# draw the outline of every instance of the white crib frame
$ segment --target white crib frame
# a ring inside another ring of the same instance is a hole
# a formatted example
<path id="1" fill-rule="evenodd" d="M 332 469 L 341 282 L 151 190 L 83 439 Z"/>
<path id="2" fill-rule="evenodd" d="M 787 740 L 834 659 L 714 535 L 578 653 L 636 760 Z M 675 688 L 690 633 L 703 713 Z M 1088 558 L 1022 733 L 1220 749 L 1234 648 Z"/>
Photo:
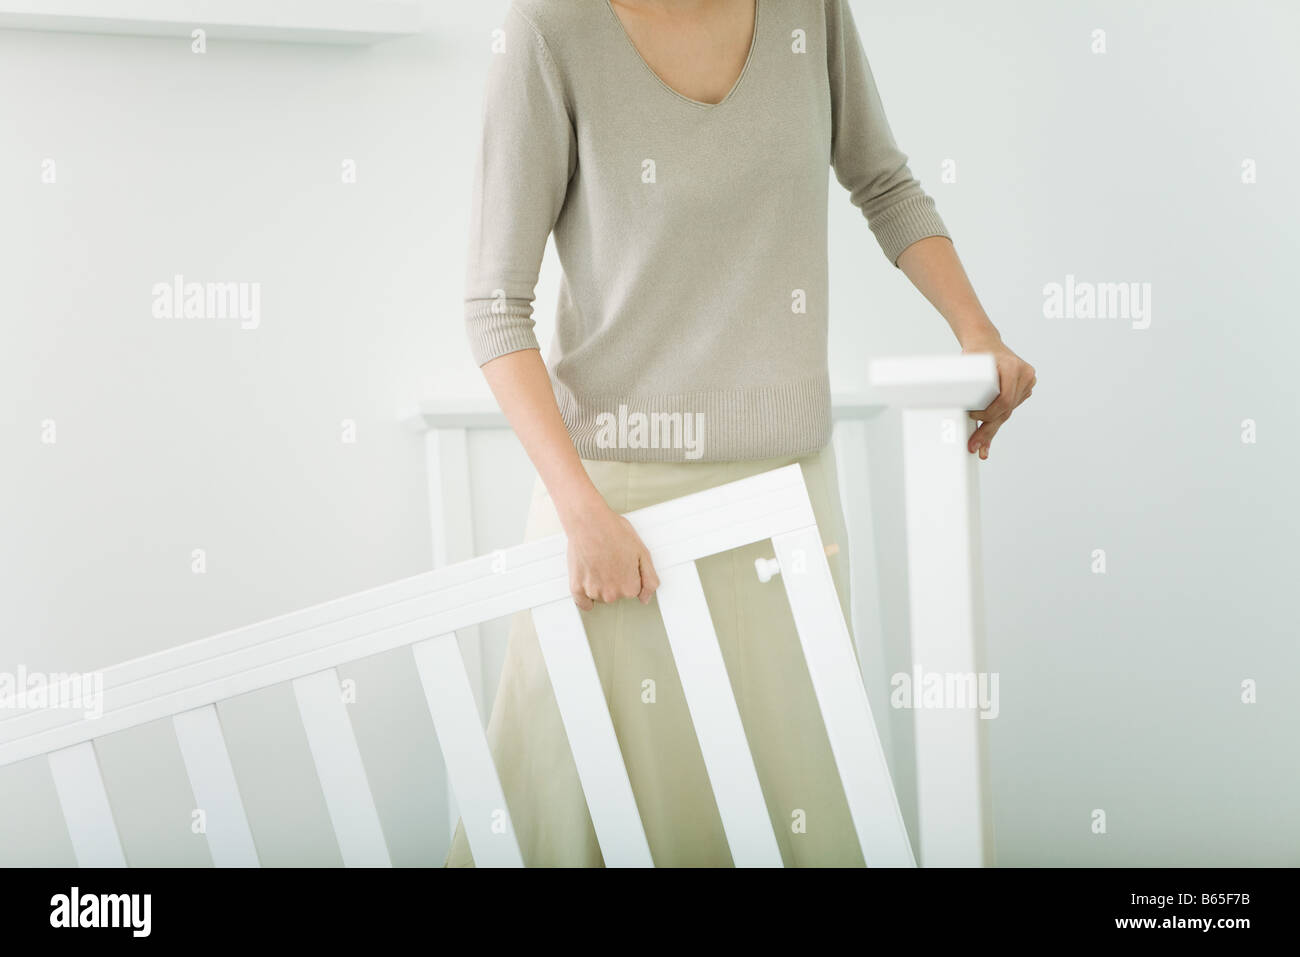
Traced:
<path id="1" fill-rule="evenodd" d="M 345 866 L 389 866 L 390 857 L 338 682 L 338 665 L 410 645 L 475 862 L 483 867 L 523 864 L 456 633 L 494 618 L 530 609 L 605 862 L 612 867 L 654 865 L 583 627 L 569 593 L 564 538 L 556 536 L 466 561 L 119 664 L 104 672 L 102 716 L 91 719 L 73 710 L 47 709 L 0 713 L 0 766 L 45 755 L 80 866 L 125 866 L 126 861 L 94 750 L 93 739 L 170 716 L 198 807 L 206 810 L 208 847 L 217 866 L 258 866 L 258 857 L 215 708 L 218 701 L 290 680 Z M 871 866 L 915 866 L 916 862 L 800 469 L 796 464 L 629 513 L 662 578 L 658 601 L 732 855 L 737 866 L 780 866 L 782 862 L 694 562 L 710 555 L 771 538 L 864 860 Z M 878 391 L 906 406 L 904 431 L 914 651 L 931 669 L 979 670 L 979 619 L 973 462 L 939 434 L 997 392 L 988 356 L 945 359 L 892 360 L 872 367 Z M 924 863 L 986 864 L 992 859 L 982 728 L 970 712 L 917 713 L 920 846 Z"/>

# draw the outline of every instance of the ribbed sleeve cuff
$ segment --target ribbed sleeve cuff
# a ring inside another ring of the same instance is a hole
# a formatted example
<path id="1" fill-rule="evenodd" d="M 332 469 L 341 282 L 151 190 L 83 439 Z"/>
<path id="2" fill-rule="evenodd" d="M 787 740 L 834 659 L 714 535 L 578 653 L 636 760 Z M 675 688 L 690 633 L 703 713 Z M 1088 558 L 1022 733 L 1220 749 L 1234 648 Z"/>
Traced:
<path id="1" fill-rule="evenodd" d="M 480 367 L 498 356 L 526 349 L 541 349 L 534 333 L 530 305 L 507 302 L 503 311 L 494 312 L 492 308 L 502 309 L 501 300 L 473 300 L 466 303 L 466 328 L 472 355 Z"/>
<path id="2" fill-rule="evenodd" d="M 869 225 L 884 253 L 891 263 L 897 267 L 899 257 L 906 248 L 921 239 L 933 236 L 951 237 L 943 221 L 936 210 L 933 198 L 926 194 L 919 194 L 901 201 L 879 213 Z"/>

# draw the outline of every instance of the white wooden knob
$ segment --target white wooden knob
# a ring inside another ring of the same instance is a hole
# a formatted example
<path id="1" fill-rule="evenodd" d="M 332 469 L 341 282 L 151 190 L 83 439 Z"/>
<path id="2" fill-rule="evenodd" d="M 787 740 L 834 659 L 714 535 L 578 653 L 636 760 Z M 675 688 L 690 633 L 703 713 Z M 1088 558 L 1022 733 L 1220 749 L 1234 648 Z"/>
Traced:
<path id="1" fill-rule="evenodd" d="M 780 573 L 780 562 L 775 558 L 760 558 L 755 560 L 755 567 L 758 579 L 762 583 L 767 583 L 776 575 Z"/>

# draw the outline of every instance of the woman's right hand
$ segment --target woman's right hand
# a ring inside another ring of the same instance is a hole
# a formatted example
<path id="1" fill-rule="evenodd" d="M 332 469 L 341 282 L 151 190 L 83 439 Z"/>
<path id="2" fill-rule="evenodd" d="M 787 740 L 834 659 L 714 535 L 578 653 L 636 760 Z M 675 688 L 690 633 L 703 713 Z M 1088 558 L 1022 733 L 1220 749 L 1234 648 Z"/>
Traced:
<path id="1" fill-rule="evenodd" d="M 603 503 L 574 524 L 568 535 L 568 559 L 571 595 L 580 610 L 592 610 L 595 601 L 610 603 L 626 598 L 637 598 L 647 604 L 659 584 L 649 553 L 629 521 Z"/>
<path id="2" fill-rule="evenodd" d="M 611 602 L 635 596 L 646 604 L 660 584 L 647 550 L 629 521 L 611 509 L 595 487 L 578 454 L 559 411 L 550 377 L 537 349 L 529 348 L 507 353 L 485 363 L 482 368 L 490 387 L 533 463 L 555 507 L 561 525 L 567 535 L 571 594 L 580 609 L 589 611 L 596 601 Z"/>

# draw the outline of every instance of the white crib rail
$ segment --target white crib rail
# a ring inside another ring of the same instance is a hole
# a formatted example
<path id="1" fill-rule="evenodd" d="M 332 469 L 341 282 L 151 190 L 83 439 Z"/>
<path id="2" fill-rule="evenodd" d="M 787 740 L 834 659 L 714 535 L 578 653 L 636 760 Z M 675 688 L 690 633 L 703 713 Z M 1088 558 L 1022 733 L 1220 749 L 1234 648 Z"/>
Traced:
<path id="1" fill-rule="evenodd" d="M 117 665 L 105 672 L 99 718 L 57 708 L 0 712 L 0 766 L 45 755 L 79 865 L 125 866 L 126 860 L 94 749 L 94 738 L 170 716 L 194 794 L 207 816 L 206 838 L 217 866 L 256 866 L 259 860 L 214 706 L 223 699 L 291 681 L 345 865 L 388 866 L 390 857 L 334 669 L 343 663 L 410 645 L 473 854 L 480 865 L 519 866 L 522 861 L 456 632 L 476 634 L 479 622 L 530 609 L 606 864 L 650 866 L 651 856 L 581 621 L 568 594 L 564 539 L 558 536 L 456 564 Z M 864 859 L 871 866 L 914 866 L 915 860 L 799 467 L 790 466 L 628 514 L 651 553 L 662 582 L 658 602 L 733 858 L 738 866 L 773 866 L 782 862 L 694 564 L 706 556 L 771 538 Z M 913 662 L 927 670 L 972 675 L 983 668 L 975 461 L 964 449 L 971 427 L 964 410 L 984 407 L 997 392 L 997 374 L 988 355 L 873 362 L 871 403 L 902 406 Z M 974 709 L 921 710 L 915 713 L 920 858 L 925 865 L 983 865 L 993 863 L 984 730 Z M 433 482 L 462 480 L 463 447 L 449 478 L 434 470 Z"/>
<path id="2" fill-rule="evenodd" d="M 46 754 L 80 864 L 121 865 L 124 858 L 93 749 L 94 738 L 171 716 L 194 791 L 209 815 L 208 841 L 216 864 L 255 864 L 256 856 L 213 705 L 221 700 L 291 680 L 345 865 L 388 865 L 389 857 L 334 669 L 343 663 L 402 646 L 412 646 L 474 855 L 485 863 L 519 864 L 520 857 L 456 642 L 455 630 L 530 608 L 605 861 L 613 865 L 651 865 L 651 856 L 580 619 L 569 595 L 564 539 L 557 536 L 403 580 L 117 665 L 104 673 L 101 717 L 63 709 L 15 711 L 0 720 L 0 765 Z M 780 863 L 693 566 L 698 558 L 772 538 L 864 857 L 870 865 L 912 865 L 912 852 L 833 585 L 801 471 L 789 466 L 628 514 L 667 584 L 660 597 L 695 726 L 700 729 L 720 811 L 737 864 Z"/>

